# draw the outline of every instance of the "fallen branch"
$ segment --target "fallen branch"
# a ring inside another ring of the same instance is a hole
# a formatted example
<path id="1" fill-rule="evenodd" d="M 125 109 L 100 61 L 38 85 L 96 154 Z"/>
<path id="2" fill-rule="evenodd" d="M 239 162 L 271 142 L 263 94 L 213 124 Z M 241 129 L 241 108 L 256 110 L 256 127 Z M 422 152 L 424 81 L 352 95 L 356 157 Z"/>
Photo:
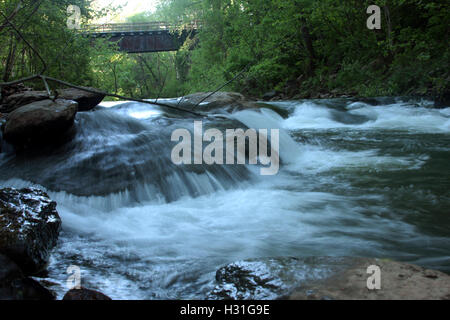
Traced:
<path id="1" fill-rule="evenodd" d="M 152 102 L 141 99 L 132 98 L 115 94 L 108 93 L 100 90 L 87 88 L 75 85 L 65 81 L 55 78 L 43 75 L 43 74 L 47 69 L 47 65 L 45 61 L 41 56 L 37 50 L 29 43 L 18 29 L 14 25 L 4 13 L 0 11 L 0 13 L 4 18 L 6 22 L 11 26 L 25 43 L 38 57 L 41 61 L 43 65 L 43 69 L 41 73 L 24 78 L 9 82 L 0 83 L 0 89 L 5 86 L 9 86 L 37 79 L 41 79 L 44 83 L 46 90 L 50 99 L 51 97 L 52 99 L 50 89 L 48 85 L 47 80 L 55 82 L 63 85 L 69 87 L 96 94 L 117 98 L 119 99 L 132 101 L 154 105 L 178 111 L 189 113 L 201 117 L 205 116 L 190 110 L 186 110 L 172 105 L 159 103 L 156 101 Z M 0 91 L 0 99 L 1 97 L 1 89 Z"/>
<path id="2" fill-rule="evenodd" d="M 229 84 L 235 80 L 241 75 L 245 72 L 249 65 L 247 65 L 244 69 L 233 78 L 224 84 L 208 95 L 197 103 L 191 110 L 195 109 L 198 106 L 203 102 L 216 93 Z"/>
<path id="3" fill-rule="evenodd" d="M 33 75 L 31 76 L 16 80 L 13 81 L 0 83 L 0 87 L 12 86 L 13 85 L 19 84 L 21 83 L 31 81 L 40 78 L 40 75 Z"/>
<path id="4" fill-rule="evenodd" d="M 189 113 L 194 115 L 203 117 L 204 115 L 198 113 L 193 111 L 180 108 L 171 105 L 155 102 L 145 100 L 141 99 L 128 97 L 116 94 L 113 94 L 106 92 L 100 90 L 87 88 L 75 85 L 62 80 L 46 76 L 40 76 L 45 79 L 70 87 L 81 90 L 87 92 L 103 95 L 120 99 L 155 105 L 175 110 Z"/>
<path id="5" fill-rule="evenodd" d="M 133 98 L 107 92 L 95 89 L 88 88 L 76 85 L 62 80 L 47 76 L 41 75 L 34 75 L 29 77 L 9 82 L 4 83 L 0 83 L 0 87 L 8 86 L 25 82 L 41 78 L 45 84 L 47 80 L 61 84 L 65 86 L 96 94 L 112 97 L 124 100 L 132 101 L 154 105 L 183 112 L 189 113 L 194 115 L 203 117 L 204 115 L 198 113 L 193 111 L 177 107 L 172 105 L 149 101 L 141 99 Z"/>
<path id="6" fill-rule="evenodd" d="M 50 99 L 54 100 L 55 97 L 51 95 L 51 92 L 48 84 L 45 78 L 46 77 L 41 76 L 40 78 L 41 78 L 43 82 L 47 92 L 47 94 L 49 98 Z"/>

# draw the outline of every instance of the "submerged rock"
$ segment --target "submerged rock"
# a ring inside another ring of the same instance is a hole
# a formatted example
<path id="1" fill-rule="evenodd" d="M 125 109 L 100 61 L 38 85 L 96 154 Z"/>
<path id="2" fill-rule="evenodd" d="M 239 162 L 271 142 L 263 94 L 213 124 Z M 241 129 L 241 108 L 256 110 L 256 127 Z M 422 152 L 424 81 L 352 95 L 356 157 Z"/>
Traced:
<path id="1" fill-rule="evenodd" d="M 94 93 L 89 92 L 78 89 L 72 88 L 66 89 L 60 89 L 56 90 L 58 98 L 63 99 L 76 101 L 78 104 L 78 112 L 88 111 L 92 109 L 102 102 L 105 97 L 105 95 Z M 93 90 L 93 88 L 85 88 L 89 89 Z"/>
<path id="2" fill-rule="evenodd" d="M 0 253 L 0 300 L 55 300 L 54 296 L 50 291 L 46 289 L 36 281 L 30 278 L 26 278 L 19 267 L 14 262 L 4 255 Z"/>
<path id="3" fill-rule="evenodd" d="M 369 259 L 361 258 L 355 260 L 351 267 L 335 274 L 331 277 L 324 280 L 311 283 L 297 290 L 290 298 L 297 300 L 321 300 L 325 299 L 346 300 L 450 300 L 450 276 L 444 273 L 409 264 L 379 259 Z M 368 279 L 374 273 L 368 273 L 368 266 L 376 266 L 380 268 L 380 289 L 369 290 L 367 285 Z"/>
<path id="4" fill-rule="evenodd" d="M 64 296 L 62 300 L 112 300 L 111 298 L 107 296 L 100 292 L 88 289 L 82 287 L 79 289 L 72 289 L 67 292 Z"/>
<path id="5" fill-rule="evenodd" d="M 46 193 L 38 189 L 32 188 L 18 190 L 12 188 L 0 189 L 0 253 L 4 254 L 14 261 L 27 274 L 36 274 L 43 270 L 47 265 L 51 249 L 56 245 L 61 227 L 61 221 L 56 209 L 56 203 L 51 200 Z"/>
<path id="6" fill-rule="evenodd" d="M 19 108 L 9 114 L 3 129 L 4 139 L 14 145 L 19 149 L 52 144 L 57 142 L 61 142 L 64 137 L 70 130 L 73 126 L 78 107 L 77 103 L 74 101 L 58 99 L 54 101 L 49 99 L 29 104 Z"/>

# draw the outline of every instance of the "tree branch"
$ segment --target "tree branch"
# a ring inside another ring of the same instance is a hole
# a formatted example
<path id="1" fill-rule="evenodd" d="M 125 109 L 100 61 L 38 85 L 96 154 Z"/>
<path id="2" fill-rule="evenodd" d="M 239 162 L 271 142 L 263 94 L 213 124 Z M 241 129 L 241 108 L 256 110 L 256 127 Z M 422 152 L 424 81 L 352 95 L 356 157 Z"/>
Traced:
<path id="1" fill-rule="evenodd" d="M 133 98 L 107 92 L 95 89 L 92 89 L 80 86 L 55 78 L 47 76 L 41 75 L 35 75 L 28 77 L 9 82 L 0 83 L 0 87 L 9 86 L 41 78 L 45 83 L 47 80 L 55 82 L 63 85 L 69 87 L 92 93 L 116 98 L 124 100 L 132 101 L 164 107 L 170 109 L 182 112 L 190 113 L 190 114 L 202 117 L 204 117 L 204 115 L 193 111 L 184 109 L 179 107 L 167 104 L 149 101 L 141 99 Z"/>
<path id="2" fill-rule="evenodd" d="M 38 51 L 28 42 L 22 34 L 14 25 L 3 12 L 0 11 L 0 14 L 4 17 L 6 21 L 26 44 L 29 46 L 38 57 L 41 61 L 43 65 L 43 69 L 41 72 L 41 74 L 45 73 L 46 69 L 47 71 L 47 66 L 45 61 L 44 60 L 40 55 Z"/>
<path id="3" fill-rule="evenodd" d="M 198 113 L 193 111 L 180 108 L 172 105 L 149 101 L 141 99 L 136 98 L 132 98 L 116 94 L 113 94 L 106 92 L 100 90 L 87 88 L 75 85 L 65 81 L 50 77 L 46 76 L 40 76 L 47 80 L 51 81 L 70 87 L 78 89 L 83 91 L 92 93 L 99 94 L 124 100 L 126 100 L 155 105 L 183 112 L 186 112 L 194 115 L 203 117 L 204 115 Z M 0 84 L 0 86 L 4 84 Z"/>
<path id="4" fill-rule="evenodd" d="M 6 23 L 8 23 L 26 44 L 39 58 L 43 65 L 43 69 L 41 73 L 24 78 L 9 82 L 0 83 L 0 88 L 12 85 L 34 80 L 39 78 L 43 81 L 48 94 L 51 99 L 51 94 L 50 89 L 48 85 L 47 80 L 55 82 L 63 85 L 69 87 L 78 89 L 83 91 L 102 95 L 116 98 L 126 100 L 155 105 L 178 111 L 189 113 L 201 117 L 205 116 L 193 111 L 182 109 L 172 105 L 159 103 L 156 101 L 152 102 L 140 99 L 132 98 L 115 94 L 108 93 L 100 90 L 87 88 L 75 85 L 65 81 L 55 78 L 43 75 L 47 69 L 47 65 L 45 61 L 41 56 L 37 50 L 29 43 L 18 29 L 14 25 L 4 13 L 0 11 L 0 13 L 5 19 Z"/>
<path id="5" fill-rule="evenodd" d="M 1 26 L 0 24 L 0 32 L 10 23 L 9 21 L 13 19 L 20 10 L 22 7 L 22 1 L 20 0 L 17 5 L 13 12 L 12 12 L 6 20 Z"/>
<path id="6" fill-rule="evenodd" d="M 249 63 L 246 67 L 233 78 L 215 90 L 215 91 L 208 95 L 197 103 L 192 109 L 192 110 L 196 108 L 198 106 L 203 102 L 216 93 L 226 86 L 231 83 L 235 80 L 245 72 L 249 65 Z"/>

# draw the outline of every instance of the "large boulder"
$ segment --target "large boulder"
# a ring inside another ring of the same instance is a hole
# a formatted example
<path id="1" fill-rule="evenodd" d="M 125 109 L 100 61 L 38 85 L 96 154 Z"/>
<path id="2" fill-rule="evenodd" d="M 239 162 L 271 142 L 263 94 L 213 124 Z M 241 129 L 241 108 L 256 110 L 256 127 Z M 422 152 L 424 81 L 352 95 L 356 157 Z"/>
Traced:
<path id="1" fill-rule="evenodd" d="M 9 114 L 3 129 L 4 139 L 20 149 L 25 148 L 52 144 L 56 142 L 60 142 L 70 130 L 73 126 L 76 113 L 78 109 L 78 105 L 75 101 L 58 99 L 54 101 L 48 99 L 41 101 L 32 103 L 19 108 Z"/>
<path id="2" fill-rule="evenodd" d="M 212 112 L 210 111 L 219 112 L 230 112 L 250 109 L 251 110 L 258 110 L 262 108 L 271 109 L 283 117 L 287 117 L 287 112 L 283 109 L 267 103 L 263 103 L 252 100 L 239 93 L 233 92 L 217 92 L 211 95 L 211 92 L 207 92 L 203 93 L 196 93 L 183 97 L 177 106 L 190 110 Z"/>
<path id="3" fill-rule="evenodd" d="M 233 92 L 217 92 L 211 95 L 211 92 L 202 92 L 185 96 L 180 103 L 180 106 L 190 109 L 191 108 L 196 107 L 196 110 L 201 111 L 210 111 L 216 109 L 231 110 L 236 108 L 241 109 L 247 108 L 258 107 L 256 102 L 252 101 L 248 99 L 243 95 L 239 93 Z"/>
<path id="4" fill-rule="evenodd" d="M 48 263 L 50 251 L 56 244 L 61 227 L 61 220 L 56 209 L 56 203 L 51 200 L 46 193 L 38 189 L 30 188 L 18 190 L 13 188 L 0 189 L 0 253 L 6 255 L 18 265 L 27 274 L 36 274 L 44 270 Z"/>
<path id="5" fill-rule="evenodd" d="M 25 105 L 35 102 L 44 100 L 49 98 L 47 91 L 22 91 L 24 92 L 19 92 L 6 96 L 3 100 L 3 104 L 1 108 L 0 107 L 0 112 L 7 113 L 11 112 Z"/>
<path id="6" fill-rule="evenodd" d="M 53 294 L 33 279 L 25 277 L 20 268 L 13 261 L 3 254 L 0 254 L 0 300 L 54 300 L 55 298 Z"/>
<path id="7" fill-rule="evenodd" d="M 263 100 L 268 101 L 275 98 L 281 94 L 281 92 L 274 90 L 275 91 L 271 91 L 264 94 L 262 98 Z"/>
<path id="8" fill-rule="evenodd" d="M 1 96 L 0 101 L 1 103 L 3 100 L 3 99 L 13 94 L 26 91 L 30 91 L 32 89 L 28 87 L 27 87 L 22 83 L 18 83 L 20 84 L 16 84 L 7 86 L 1 86 L 0 89 Z"/>
<path id="9" fill-rule="evenodd" d="M 81 287 L 83 288 L 77 289 L 72 289 L 67 292 L 64 296 L 62 300 L 112 300 L 111 298 L 107 296 L 100 292 L 88 289 Z"/>
<path id="10" fill-rule="evenodd" d="M 56 90 L 58 98 L 69 100 L 75 100 L 78 104 L 78 111 L 82 112 L 83 111 L 88 111 L 92 109 L 100 103 L 106 96 L 101 94 L 89 92 L 74 88 L 69 88 L 67 89 L 60 89 Z M 89 89 L 93 90 L 93 88 L 85 88 Z"/>
<path id="11" fill-rule="evenodd" d="M 49 99 L 48 93 L 45 91 L 22 90 L 22 91 L 17 90 L 15 91 L 9 91 L 9 94 L 4 94 L 3 98 L 0 105 L 0 112 L 9 113 L 21 107 L 31 103 Z M 89 111 L 99 104 L 103 100 L 105 96 L 101 94 L 89 92 L 74 88 L 69 88 L 65 89 L 56 89 L 56 96 L 58 99 L 71 100 L 76 101 L 79 106 L 79 111 Z M 93 88 L 85 88 L 87 89 L 94 90 Z"/>

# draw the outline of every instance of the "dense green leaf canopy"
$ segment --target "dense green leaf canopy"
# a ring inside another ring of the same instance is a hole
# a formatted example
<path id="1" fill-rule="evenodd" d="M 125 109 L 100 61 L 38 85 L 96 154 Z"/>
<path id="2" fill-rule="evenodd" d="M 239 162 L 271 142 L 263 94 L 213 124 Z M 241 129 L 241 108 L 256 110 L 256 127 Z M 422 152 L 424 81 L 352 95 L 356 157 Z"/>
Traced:
<path id="1" fill-rule="evenodd" d="M 61 78 L 77 84 L 94 86 L 113 92 L 146 98 L 165 96 L 178 96 L 197 91 L 210 91 L 231 79 L 245 68 L 247 72 L 223 89 L 237 91 L 258 96 L 267 91 L 276 89 L 291 95 L 306 97 L 329 92 L 372 96 L 379 95 L 419 94 L 438 95 L 449 91 L 449 19 L 450 13 L 448 1 L 392 0 L 369 1 L 353 0 L 336 1 L 332 0 L 315 1 L 309 0 L 161 0 L 156 12 L 145 12 L 127 18 L 128 22 L 155 21 L 168 21 L 180 28 L 194 21 L 200 21 L 201 28 L 194 38 L 188 39 L 179 52 L 154 53 L 131 55 L 118 52 L 113 44 L 107 41 L 90 41 L 66 27 L 68 4 L 81 7 L 82 21 L 86 23 L 114 8 L 107 8 L 102 11 L 92 11 L 92 0 L 0 0 L 0 10 L 9 17 L 48 63 L 48 75 Z M 38 58 L 11 28 L 3 27 L 0 31 L 0 70 L 3 81 L 14 79 L 38 72 L 42 66 Z M 381 7 L 381 30 L 369 30 L 365 24 L 369 16 L 366 11 L 371 3 Z M 23 4 L 15 15 L 19 2 Z"/>

